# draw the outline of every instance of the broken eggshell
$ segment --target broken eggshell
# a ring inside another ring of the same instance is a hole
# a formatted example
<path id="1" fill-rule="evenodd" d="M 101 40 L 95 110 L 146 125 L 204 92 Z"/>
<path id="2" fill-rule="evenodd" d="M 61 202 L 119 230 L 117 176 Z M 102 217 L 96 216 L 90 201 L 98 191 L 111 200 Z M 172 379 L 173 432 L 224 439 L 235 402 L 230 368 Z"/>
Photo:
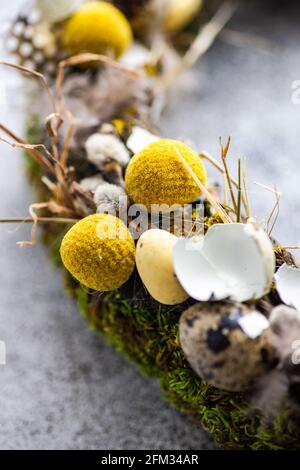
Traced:
<path id="1" fill-rule="evenodd" d="M 300 269 L 294 266 L 289 265 L 285 263 L 278 270 L 275 275 L 276 285 L 278 293 L 281 299 L 285 304 L 293 307 L 300 311 Z"/>
<path id="2" fill-rule="evenodd" d="M 228 299 L 241 302 L 260 298 L 270 290 L 275 269 L 275 257 L 271 241 L 263 229 L 257 227 L 253 224 L 231 223 L 227 224 L 216 224 L 211 226 L 203 240 L 180 238 L 174 248 L 173 258 L 175 271 L 178 279 L 185 291 L 193 298 L 199 301 L 221 300 Z"/>
<path id="3" fill-rule="evenodd" d="M 173 247 L 177 240 L 175 236 L 165 231 L 157 229 L 152 229 L 143 233 L 138 242 L 136 250 L 136 266 L 142 281 L 152 297 L 159 302 L 166 305 L 175 305 L 184 302 L 189 296 L 181 287 L 174 273 L 172 259 Z"/>
<path id="4" fill-rule="evenodd" d="M 277 363 L 275 352 L 271 342 L 271 333 L 268 320 L 260 313 L 243 304 L 228 302 L 221 303 L 199 303 L 186 310 L 180 318 L 179 333 L 181 346 L 190 365 L 199 376 L 210 384 L 220 389 L 230 391 L 244 391 L 253 387 L 261 377 L 274 367 Z"/>

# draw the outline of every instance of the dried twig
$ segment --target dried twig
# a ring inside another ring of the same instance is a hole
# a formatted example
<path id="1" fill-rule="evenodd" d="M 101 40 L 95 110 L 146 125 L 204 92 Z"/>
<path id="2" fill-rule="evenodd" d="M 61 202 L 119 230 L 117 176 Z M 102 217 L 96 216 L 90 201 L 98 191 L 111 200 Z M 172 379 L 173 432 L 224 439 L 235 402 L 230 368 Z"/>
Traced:
<path id="1" fill-rule="evenodd" d="M 211 154 L 206 151 L 201 151 L 200 155 L 199 153 L 200 158 L 204 159 L 210 162 L 224 177 L 224 193 L 225 193 L 227 184 L 227 177 L 229 176 L 231 182 L 238 190 L 238 181 L 233 177 L 230 174 L 226 175 L 224 168 Z M 245 189 L 244 188 L 244 192 L 242 192 L 242 201 L 248 217 L 250 217 L 248 195 Z M 226 202 L 227 200 L 227 195 L 228 194 L 224 194 Z M 225 205 L 228 205 L 227 201 Z M 246 186 L 243 187 L 246 188 Z M 248 215 L 249 212 L 249 216 Z"/>
<path id="2" fill-rule="evenodd" d="M 237 47 L 241 47 L 254 48 L 267 53 L 271 54 L 276 46 L 269 40 L 263 37 L 260 37 L 256 35 L 247 33 L 243 31 L 238 31 L 226 28 L 220 32 L 220 39 L 227 43 Z"/>
<path id="3" fill-rule="evenodd" d="M 247 220 L 251 218 L 251 212 L 250 203 L 248 195 L 247 182 L 247 168 L 246 161 L 244 161 L 243 168 L 243 176 L 242 174 L 243 180 L 244 199 L 245 201 L 244 205 L 245 207 Z"/>
<path id="4" fill-rule="evenodd" d="M 219 9 L 208 23 L 203 26 L 179 64 L 171 71 L 159 80 L 157 86 L 157 93 L 165 92 L 180 75 L 195 65 L 199 58 L 205 54 L 213 44 L 216 39 L 236 11 L 237 5 L 237 1 L 226 1 Z"/>
<path id="5" fill-rule="evenodd" d="M 54 113 L 56 113 L 56 102 L 50 87 L 45 76 L 42 74 L 32 69 L 16 64 L 0 60 L 0 65 L 4 65 L 18 70 L 29 74 L 33 76 L 34 76 L 40 80 L 48 95 L 52 105 Z"/>
<path id="6" fill-rule="evenodd" d="M 237 205 L 233 189 L 232 183 L 232 179 L 230 175 L 226 159 L 229 149 L 231 141 L 231 139 L 229 136 L 227 143 L 225 147 L 222 144 L 221 140 L 220 138 L 221 153 L 221 157 L 223 164 L 229 190 L 231 197 L 232 202 L 235 213 L 237 213 Z M 238 189 L 239 187 L 239 182 L 237 185 Z"/>
<path id="7" fill-rule="evenodd" d="M 275 204 L 267 220 L 267 232 L 270 237 L 272 233 L 277 221 L 279 214 L 281 193 L 277 191 L 276 186 L 275 188 L 271 188 L 263 184 L 256 182 L 254 182 L 254 184 L 274 194 L 276 199 Z M 271 228 L 269 228 L 274 215 L 275 213 L 275 215 Z"/>
<path id="8" fill-rule="evenodd" d="M 241 164 L 241 160 L 239 157 L 238 162 L 238 190 L 237 209 L 236 217 L 238 223 L 241 222 L 241 207 L 242 197 L 241 199 L 242 193 L 242 179 Z"/>
<path id="9" fill-rule="evenodd" d="M 188 165 L 186 161 L 183 157 L 180 152 L 177 148 L 175 148 L 177 155 L 184 167 L 190 175 L 196 184 L 199 188 L 201 192 L 207 199 L 218 213 L 222 219 L 224 223 L 231 223 L 232 221 L 228 215 L 224 210 L 220 204 L 216 201 L 205 186 L 200 180 L 189 165 Z"/>
<path id="10" fill-rule="evenodd" d="M 64 121 L 60 113 L 51 113 L 46 119 L 46 129 L 49 136 L 51 142 L 52 154 L 53 159 L 57 162 L 59 161 L 59 154 L 57 141 L 58 139 L 58 133 L 60 128 Z"/>
<path id="11" fill-rule="evenodd" d="M 66 109 L 65 112 L 69 122 L 69 127 L 66 134 L 65 141 L 64 141 L 60 159 L 62 166 L 66 166 L 67 164 L 69 154 L 69 150 L 70 146 L 75 130 L 75 119 L 73 115 L 70 111 Z"/>
<path id="12" fill-rule="evenodd" d="M 17 246 L 18 245 L 22 247 L 29 246 L 34 246 L 36 243 L 36 233 L 38 221 L 38 217 L 35 211 L 39 209 L 46 208 L 48 205 L 48 203 L 35 203 L 31 205 L 30 204 L 29 210 L 33 223 L 31 231 L 31 241 L 25 241 L 17 242 Z"/>
<path id="13" fill-rule="evenodd" d="M 11 143 L 0 137 L 0 140 L 14 148 L 21 148 L 26 149 L 31 156 L 49 173 L 54 173 L 54 168 L 46 157 L 35 149 L 40 146 L 38 145 L 36 146 L 28 144 L 27 142 L 19 137 L 14 133 L 7 128 L 2 124 L 0 122 L 0 129 L 4 132 L 16 142 Z"/>
<path id="14" fill-rule="evenodd" d="M 80 219 L 67 218 L 47 217 L 39 217 L 35 218 L 29 217 L 17 217 L 13 218 L 0 218 L 0 223 L 12 224 L 19 223 L 34 223 L 37 219 L 38 223 L 46 223 L 44 224 L 55 222 L 53 223 L 64 224 L 74 224 L 80 220 Z"/>

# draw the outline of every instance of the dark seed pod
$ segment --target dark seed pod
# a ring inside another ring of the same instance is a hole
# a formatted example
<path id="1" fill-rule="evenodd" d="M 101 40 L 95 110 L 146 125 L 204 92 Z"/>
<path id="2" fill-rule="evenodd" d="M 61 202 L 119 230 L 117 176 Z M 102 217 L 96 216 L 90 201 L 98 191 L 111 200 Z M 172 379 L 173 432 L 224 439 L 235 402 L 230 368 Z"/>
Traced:
<path id="1" fill-rule="evenodd" d="M 190 365 L 201 378 L 210 384 L 218 388 L 230 391 L 243 391 L 249 389 L 255 385 L 260 377 L 276 366 L 277 362 L 275 351 L 271 343 L 271 332 L 267 320 L 263 315 L 243 304 L 237 303 L 223 302 L 225 303 L 199 303 L 191 307 L 182 314 L 179 328 L 180 340 L 182 348 Z"/>

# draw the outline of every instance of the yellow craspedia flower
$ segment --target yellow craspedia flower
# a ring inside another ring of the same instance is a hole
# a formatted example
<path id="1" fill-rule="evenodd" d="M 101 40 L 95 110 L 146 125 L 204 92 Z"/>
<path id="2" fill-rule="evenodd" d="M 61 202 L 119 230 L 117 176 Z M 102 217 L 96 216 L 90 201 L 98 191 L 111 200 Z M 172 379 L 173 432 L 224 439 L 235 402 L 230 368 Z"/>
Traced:
<path id="1" fill-rule="evenodd" d="M 132 32 L 130 24 L 122 12 L 112 5 L 104 1 L 92 1 L 82 5 L 70 19 L 66 23 L 62 35 L 62 41 L 64 47 L 68 53 L 73 55 L 84 52 L 88 52 L 98 54 L 113 51 L 117 58 L 131 45 L 132 39 Z"/>
<path id="2" fill-rule="evenodd" d="M 166 15 L 163 22 L 164 27 L 167 31 L 172 32 L 177 31 L 185 27 L 196 15 L 202 5 L 203 0 L 168 0 L 166 7 Z"/>
<path id="3" fill-rule="evenodd" d="M 62 260 L 65 267 L 73 276 L 76 279 L 85 286 L 94 290 L 105 291 L 110 291 L 118 288 L 128 280 L 134 269 L 135 263 L 135 247 L 134 242 L 127 228 L 121 220 L 111 215 L 105 214 L 97 214 L 86 217 L 77 223 L 68 231 L 63 240 L 60 251 Z"/>
<path id="4" fill-rule="evenodd" d="M 179 141 L 168 139 L 161 139 L 147 146 L 132 158 L 127 168 L 125 180 L 127 192 L 135 203 L 145 205 L 149 211 L 151 204 L 166 204 L 171 207 L 174 204 L 185 204 L 190 203 L 200 195 L 201 191 L 190 174 L 187 170 L 178 156 L 178 151 L 202 183 L 205 184 L 207 179 L 204 165 L 197 153 L 195 152 L 185 144 Z"/>

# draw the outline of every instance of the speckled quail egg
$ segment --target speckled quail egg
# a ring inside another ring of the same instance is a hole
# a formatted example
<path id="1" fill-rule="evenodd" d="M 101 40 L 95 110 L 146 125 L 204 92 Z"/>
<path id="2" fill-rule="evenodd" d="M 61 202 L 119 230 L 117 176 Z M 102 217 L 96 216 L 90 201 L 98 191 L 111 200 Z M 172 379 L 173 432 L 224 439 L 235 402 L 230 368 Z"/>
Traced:
<path id="1" fill-rule="evenodd" d="M 179 332 L 181 346 L 190 365 L 201 378 L 217 388 L 229 391 L 246 391 L 255 385 L 259 379 L 277 364 L 275 349 L 271 344 L 271 331 L 268 320 L 260 313 L 241 303 L 222 302 L 224 303 L 198 303 L 186 310 L 180 318 Z"/>

